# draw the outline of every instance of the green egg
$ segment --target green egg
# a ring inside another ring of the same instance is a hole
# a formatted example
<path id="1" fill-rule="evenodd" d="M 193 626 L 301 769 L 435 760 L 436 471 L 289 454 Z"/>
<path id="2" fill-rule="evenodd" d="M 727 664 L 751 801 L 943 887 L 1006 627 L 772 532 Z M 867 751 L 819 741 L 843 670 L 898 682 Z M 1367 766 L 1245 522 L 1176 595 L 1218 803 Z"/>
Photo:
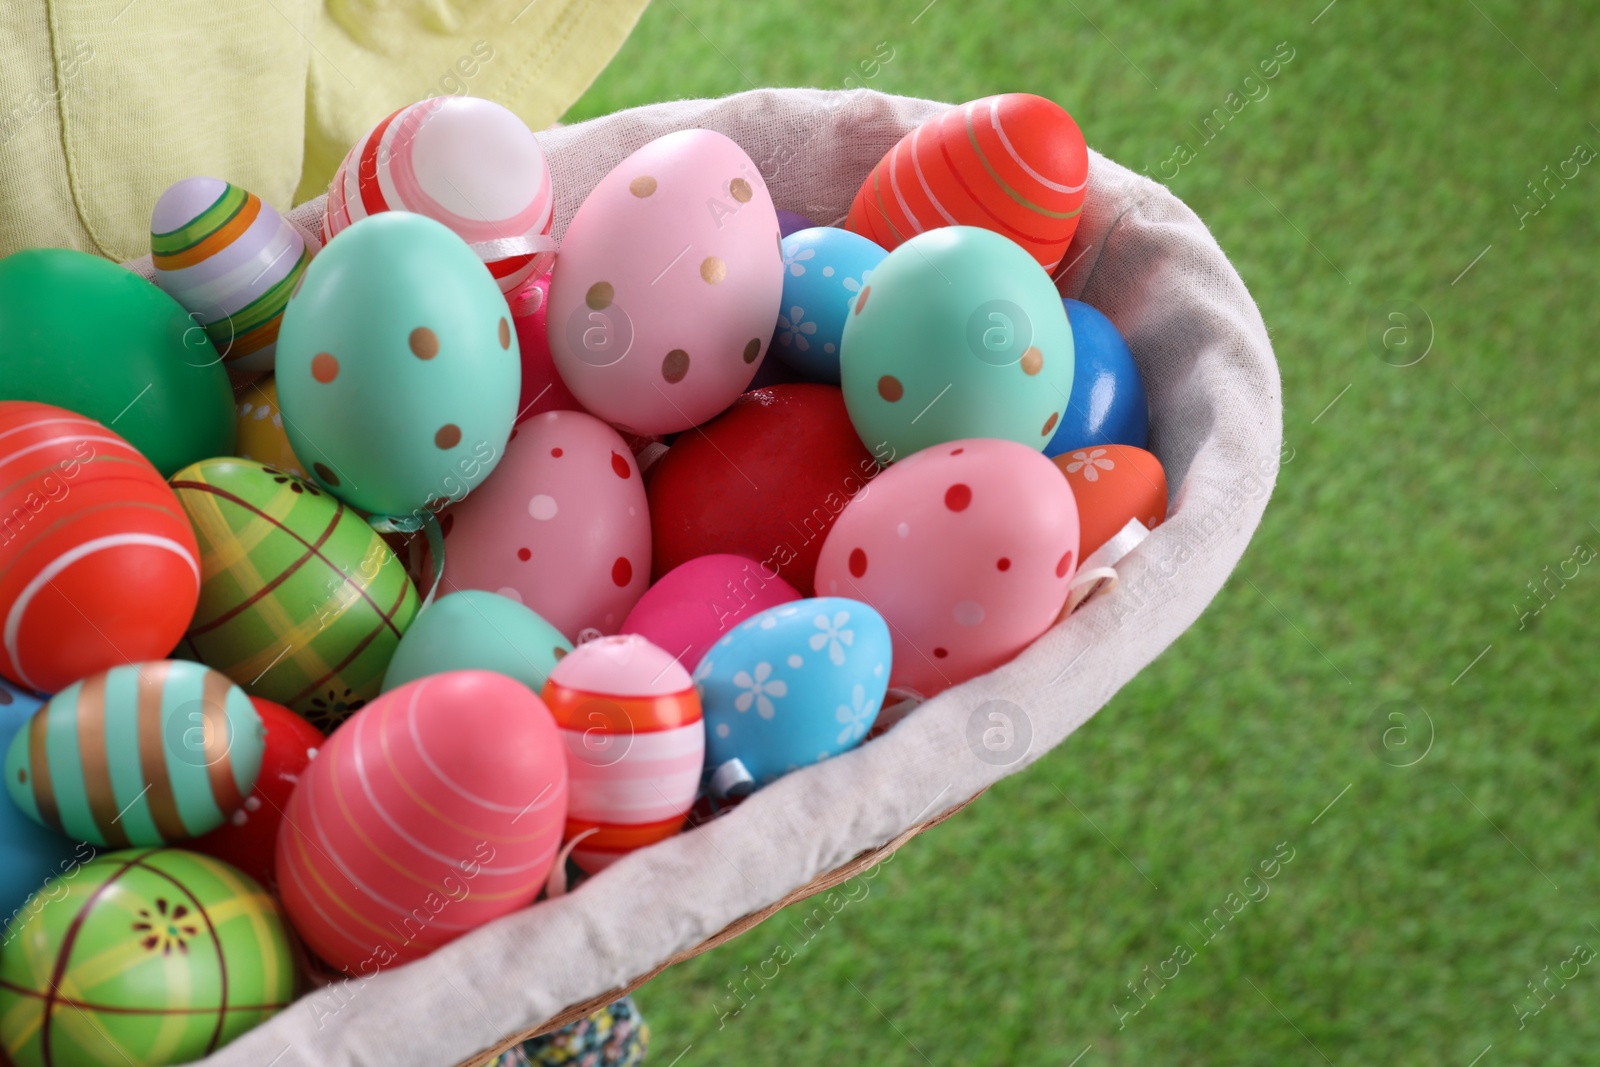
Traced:
<path id="1" fill-rule="evenodd" d="M 70 249 L 31 249 L 0 259 L 0 400 L 27 400 L 51 404 L 88 416 L 108 426 L 138 449 L 165 477 L 191 462 L 233 451 L 236 414 L 227 373 L 204 328 L 170 296 L 136 274 L 99 257 Z"/>
<path id="2" fill-rule="evenodd" d="M 557 629 L 532 610 L 500 594 L 478 590 L 466 590 L 444 596 L 418 615 L 399 643 L 382 684 L 385 692 L 424 676 L 456 670 L 473 669 L 491 670 L 514 678 L 539 694 L 556 663 L 574 647 Z"/>
<path id="3" fill-rule="evenodd" d="M 443 224 L 415 213 L 385 212 L 361 220 L 338 234 L 308 266 L 300 288 L 287 305 L 279 335 L 275 377 L 286 432 L 293 450 L 318 483 L 347 502 L 376 515 L 421 517 L 425 508 L 460 499 L 487 476 L 501 458 L 516 416 L 521 378 L 520 352 L 508 305 L 489 270 L 467 244 Z"/>
<path id="4" fill-rule="evenodd" d="M 1074 342 L 1062 301 L 1049 275 L 1028 252 L 1004 236 L 976 227 L 953 226 L 927 231 L 895 249 L 873 272 L 851 308 L 841 340 L 842 389 L 851 420 L 863 442 L 883 464 L 942 442 L 967 438 L 1004 438 L 1044 450 L 1070 398 L 1074 372 Z"/>

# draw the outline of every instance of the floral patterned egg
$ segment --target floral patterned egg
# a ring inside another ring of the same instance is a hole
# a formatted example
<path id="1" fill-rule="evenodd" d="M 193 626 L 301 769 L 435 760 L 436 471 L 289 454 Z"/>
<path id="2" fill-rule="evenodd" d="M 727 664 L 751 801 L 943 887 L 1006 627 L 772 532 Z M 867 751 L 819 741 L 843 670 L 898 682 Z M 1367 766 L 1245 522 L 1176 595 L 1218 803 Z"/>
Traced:
<path id="1" fill-rule="evenodd" d="M 772 200 L 757 167 L 739 146 L 721 133 L 693 128 L 658 137 L 624 160 L 595 187 L 569 224 L 551 277 L 548 336 L 558 372 L 584 407 L 609 422 L 641 434 L 675 433 L 704 422 L 728 406 L 750 383 L 773 331 L 782 290 L 779 228 Z"/>
<path id="2" fill-rule="evenodd" d="M 237 455 L 283 471 L 302 479 L 309 477 L 289 443 L 283 424 L 274 375 L 269 375 L 238 389 L 236 397 L 237 409 Z"/>
<path id="3" fill-rule="evenodd" d="M 782 303 L 772 350 L 785 362 L 810 379 L 836 384 L 840 382 L 839 349 L 846 319 L 864 287 L 868 285 L 873 271 L 888 253 L 868 239 L 846 230 L 817 226 L 787 236 L 782 240 L 784 273 Z"/>
<path id="4" fill-rule="evenodd" d="M 860 598 L 881 612 L 894 631 L 894 686 L 930 696 L 1006 662 L 1049 628 L 1060 610 L 1080 555 L 1077 508 L 1070 488 L 1054 464 L 1035 449 L 1006 440 L 970 439 L 950 442 L 911 455 L 877 476 L 870 489 L 846 506 L 824 543 L 815 580 L 819 593 Z"/>
<path id="5" fill-rule="evenodd" d="M 1127 445 L 1108 445 L 1076 450 L 1051 458 L 1072 488 L 1079 516 L 1081 556 L 1087 558 L 1135 518 L 1150 530 L 1164 521 L 1167 511 L 1168 486 L 1163 467 L 1156 457 L 1143 449 Z"/>
<path id="6" fill-rule="evenodd" d="M 479 589 L 502 594 L 530 608 L 572 642 L 585 630 L 614 634 L 648 585 L 651 563 L 651 533 L 646 496 L 637 464 L 623 438 L 600 420 L 581 412 L 552 410 L 518 425 L 494 479 L 441 517 L 446 533 L 445 590 Z"/>
<path id="7" fill-rule="evenodd" d="M 700 692 L 707 733 L 707 769 L 714 795 L 736 795 L 767 784 L 785 774 L 854 748 L 866 737 L 882 703 L 891 673 L 892 651 L 889 628 L 876 610 L 858 600 L 829 596 L 801 600 L 765 610 L 741 624 L 715 643 L 692 675 Z"/>

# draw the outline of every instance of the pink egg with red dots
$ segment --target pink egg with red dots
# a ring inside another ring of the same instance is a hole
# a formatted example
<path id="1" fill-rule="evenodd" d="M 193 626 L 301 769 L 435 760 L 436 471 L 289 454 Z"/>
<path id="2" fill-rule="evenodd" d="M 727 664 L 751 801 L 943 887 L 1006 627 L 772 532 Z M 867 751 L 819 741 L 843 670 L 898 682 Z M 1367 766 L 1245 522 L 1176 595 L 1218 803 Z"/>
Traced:
<path id="1" fill-rule="evenodd" d="M 728 407 L 748 386 L 759 367 L 776 323 L 782 294 L 783 271 L 777 214 L 760 170 L 738 144 L 716 131 L 690 128 L 655 139 L 625 159 L 596 185 L 568 225 L 550 280 L 547 335 L 557 371 L 585 409 L 621 428 L 645 435 L 677 432 L 702 424 Z"/>
<path id="2" fill-rule="evenodd" d="M 888 622 L 893 640 L 892 686 L 931 695 L 1004 664 L 1047 630 L 1056 619 L 1077 566 L 1079 525 L 1073 493 L 1052 462 L 1030 446 L 997 439 L 966 439 L 926 448 L 889 467 L 843 509 L 823 546 L 816 571 L 817 595 L 846 596 L 871 604 Z"/>
<path id="3" fill-rule="evenodd" d="M 605 423 L 583 412 L 551 410 L 517 426 L 494 477 L 440 517 L 445 534 L 444 590 L 478 589 L 496 592 L 526 605 L 576 643 L 584 631 L 615 634 L 648 585 L 651 563 L 651 535 L 646 498 L 638 466 L 625 441 Z"/>

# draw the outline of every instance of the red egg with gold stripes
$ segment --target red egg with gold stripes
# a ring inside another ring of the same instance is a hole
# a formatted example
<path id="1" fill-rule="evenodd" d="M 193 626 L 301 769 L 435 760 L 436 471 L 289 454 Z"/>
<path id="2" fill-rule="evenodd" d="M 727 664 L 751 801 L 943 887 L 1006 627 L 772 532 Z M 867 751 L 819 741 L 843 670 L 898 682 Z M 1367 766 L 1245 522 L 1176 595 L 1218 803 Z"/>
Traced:
<path id="1" fill-rule="evenodd" d="M 180 505 L 153 465 L 119 435 L 95 421 L 54 406 L 24 401 L 0 401 L 0 675 L 35 691 L 56 692 L 82 678 L 120 664 L 163 657 L 173 650 L 194 612 L 199 593 L 200 572 L 196 539 Z"/>
<path id="2" fill-rule="evenodd" d="M 300 778 L 279 831 L 276 864 L 280 896 L 293 925 L 316 955 L 345 974 L 369 975 L 380 968 L 416 959 L 483 924 L 533 902 L 554 863 L 567 811 L 568 773 L 560 735 L 548 710 L 529 688 L 508 676 L 479 669 L 429 675 L 383 694 L 339 727 Z"/>
<path id="3" fill-rule="evenodd" d="M 1088 152 L 1082 133 L 1073 118 L 1055 102 L 1032 94 L 1008 93 L 969 102 L 932 119 L 907 134 L 873 169 L 857 194 L 844 226 L 891 251 L 920 232 L 950 225 L 977 226 L 999 232 L 1024 248 L 1052 274 L 1075 233 L 1083 204 L 1088 174 Z"/>
<path id="4" fill-rule="evenodd" d="M 13 737 L 5 757 L 5 781 L 12 801 L 23 814 L 74 839 L 114 848 L 169 843 L 199 836 L 221 825 L 240 806 L 256 784 L 263 756 L 266 730 L 246 694 L 221 673 L 190 661 L 158 661 L 120 666 L 76 682 L 57 694 Z"/>
<path id="5" fill-rule="evenodd" d="M 670 654 L 636 634 L 596 638 L 577 647 L 554 667 L 542 695 L 561 730 L 566 749 L 571 791 L 565 838 L 568 842 L 581 838 L 571 858 L 590 873 L 603 869 L 628 852 L 678 834 L 695 798 L 704 763 L 705 734 L 700 701 L 687 670 Z"/>
<path id="6" fill-rule="evenodd" d="M 472 246 L 506 294 L 549 270 L 556 246 L 550 235 L 553 218 L 553 190 L 547 163 L 534 134 L 513 112 L 494 102 L 476 97 L 434 97 L 402 108 L 379 123 L 352 147 L 330 184 L 323 226 L 325 242 L 359 219 L 394 209 L 425 215 L 443 223 Z"/>

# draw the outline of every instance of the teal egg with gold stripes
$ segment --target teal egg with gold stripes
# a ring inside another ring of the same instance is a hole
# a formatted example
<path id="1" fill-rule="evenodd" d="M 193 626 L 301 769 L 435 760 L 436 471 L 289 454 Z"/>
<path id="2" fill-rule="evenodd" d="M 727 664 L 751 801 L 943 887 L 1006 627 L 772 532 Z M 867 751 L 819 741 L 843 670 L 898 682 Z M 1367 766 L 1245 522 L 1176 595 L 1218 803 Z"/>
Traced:
<path id="1" fill-rule="evenodd" d="M 180 180 L 166 190 L 153 209 L 151 231 L 152 259 L 157 285 L 181 304 L 207 333 L 234 381 L 246 381 L 272 370 L 282 315 L 312 256 L 300 231 L 256 195 L 220 179 L 197 177 Z"/>
<path id="2" fill-rule="evenodd" d="M 265 746 L 265 728 L 247 695 L 226 676 L 197 662 L 158 661 L 120 666 L 76 682 L 53 697 L 13 737 L 5 757 L 4 772 L 10 799 L 24 815 L 73 839 L 114 848 L 163 844 L 203 835 L 229 819 L 255 787 Z"/>

